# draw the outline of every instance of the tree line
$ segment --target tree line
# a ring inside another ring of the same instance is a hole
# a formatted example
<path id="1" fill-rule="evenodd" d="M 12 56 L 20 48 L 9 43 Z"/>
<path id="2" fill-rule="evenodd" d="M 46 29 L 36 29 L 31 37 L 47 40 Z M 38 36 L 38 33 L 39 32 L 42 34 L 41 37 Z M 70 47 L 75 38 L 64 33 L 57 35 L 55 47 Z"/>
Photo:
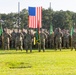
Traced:
<path id="1" fill-rule="evenodd" d="M 47 29 L 49 29 L 51 23 L 54 29 L 58 27 L 60 27 L 62 29 L 71 29 L 72 26 L 76 27 L 76 13 L 68 10 L 66 11 L 61 10 L 59 11 L 53 11 L 53 9 L 47 8 L 49 9 L 44 9 L 43 7 L 42 12 L 42 28 Z M 18 19 L 18 13 L 14 13 L 4 14 L 0 14 L 0 26 L 1 24 L 4 29 L 6 27 L 11 29 L 13 28 L 16 28 L 18 24 L 18 20 L 19 18 L 19 22 L 20 28 L 26 28 L 28 24 L 28 10 L 27 9 L 23 9 L 21 12 L 20 10 L 19 17 Z"/>

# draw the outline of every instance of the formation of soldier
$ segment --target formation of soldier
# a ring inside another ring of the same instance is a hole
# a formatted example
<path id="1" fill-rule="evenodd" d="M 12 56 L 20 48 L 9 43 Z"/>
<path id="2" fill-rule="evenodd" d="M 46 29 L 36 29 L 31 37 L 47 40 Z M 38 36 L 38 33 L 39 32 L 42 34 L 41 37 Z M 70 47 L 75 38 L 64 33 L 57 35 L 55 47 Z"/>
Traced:
<path id="1" fill-rule="evenodd" d="M 60 28 L 56 28 L 54 32 L 51 34 L 49 32 L 41 30 L 39 36 L 40 34 L 40 40 L 39 38 L 40 42 L 35 45 L 37 45 L 36 48 L 38 48 L 39 52 L 40 52 L 42 48 L 43 52 L 45 52 L 45 48 L 53 49 L 58 50 L 56 49 L 60 49 L 60 52 L 62 48 L 71 48 L 72 51 L 74 47 L 76 51 L 76 33 L 74 32 L 73 36 L 70 36 L 70 34 L 67 30 L 63 32 L 62 31 Z M 14 29 L 9 35 L 7 31 L 8 30 L 4 30 L 2 36 L 2 41 L 1 39 L 3 49 L 7 50 L 12 49 L 21 50 L 22 52 L 23 49 L 26 50 L 27 53 L 29 49 L 31 53 L 32 52 L 32 48 L 35 47 L 33 43 L 35 35 L 34 37 L 35 32 L 34 34 L 30 31 L 32 30 L 27 29 L 27 32 L 26 32 L 23 30 L 19 31 L 19 28 L 16 33 Z"/>

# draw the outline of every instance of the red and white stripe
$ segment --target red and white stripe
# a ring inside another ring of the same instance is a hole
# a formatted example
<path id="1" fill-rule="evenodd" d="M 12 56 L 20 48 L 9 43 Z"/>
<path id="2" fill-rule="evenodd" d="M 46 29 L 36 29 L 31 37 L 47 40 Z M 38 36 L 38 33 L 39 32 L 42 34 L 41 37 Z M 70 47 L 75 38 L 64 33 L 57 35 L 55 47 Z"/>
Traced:
<path id="1" fill-rule="evenodd" d="M 39 28 L 43 27 L 42 26 L 42 7 L 36 7 L 36 15 L 34 16 L 29 16 L 29 28 L 37 28 L 38 23 L 39 24 Z"/>

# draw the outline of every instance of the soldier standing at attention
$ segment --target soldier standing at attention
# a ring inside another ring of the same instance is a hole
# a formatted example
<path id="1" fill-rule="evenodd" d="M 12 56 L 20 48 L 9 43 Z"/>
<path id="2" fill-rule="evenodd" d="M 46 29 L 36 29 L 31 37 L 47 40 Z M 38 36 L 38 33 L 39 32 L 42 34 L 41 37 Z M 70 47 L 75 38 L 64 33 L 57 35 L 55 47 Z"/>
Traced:
<path id="1" fill-rule="evenodd" d="M 27 53 L 30 48 L 30 52 L 32 52 L 32 43 L 33 35 L 32 37 L 31 32 L 28 28 L 27 31 L 27 33 L 25 39 L 26 52 Z"/>
<path id="2" fill-rule="evenodd" d="M 17 34 L 16 32 L 15 44 L 16 50 L 21 49 L 22 52 L 23 49 L 23 36 L 22 32 L 19 32 L 19 28 Z"/>
<path id="3" fill-rule="evenodd" d="M 44 53 L 45 51 L 45 42 L 46 36 L 42 31 L 41 29 L 40 35 L 40 39 L 38 49 L 39 47 L 39 52 L 41 51 L 41 47 Z"/>
<path id="4" fill-rule="evenodd" d="M 13 31 L 11 34 L 11 47 L 14 48 L 15 48 L 15 42 L 16 34 L 14 30 Z"/>
<path id="5" fill-rule="evenodd" d="M 54 32 L 51 34 L 49 34 L 49 38 L 50 48 L 54 48 Z"/>
<path id="6" fill-rule="evenodd" d="M 61 52 L 62 42 L 62 37 L 63 35 L 60 28 L 57 28 L 55 34 L 55 42 L 56 50 L 59 48 Z"/>
<path id="7" fill-rule="evenodd" d="M 25 43 L 26 37 L 26 33 L 23 29 L 22 31 L 23 37 L 23 46 L 24 50 L 26 47 L 26 41 Z"/>
<path id="8" fill-rule="evenodd" d="M 69 35 L 68 31 L 65 31 L 64 35 L 63 33 L 63 47 L 66 48 L 66 47 L 69 48 L 69 39 L 70 33 Z"/>
<path id="9" fill-rule="evenodd" d="M 10 49 L 9 45 L 10 43 L 10 36 L 7 32 L 7 30 L 5 30 L 2 35 L 3 37 L 3 46 L 5 47 L 2 47 L 6 50 Z"/>
<path id="10" fill-rule="evenodd" d="M 76 52 L 76 32 L 73 32 L 72 39 L 72 45 L 71 52 L 73 49 L 74 48 Z"/>

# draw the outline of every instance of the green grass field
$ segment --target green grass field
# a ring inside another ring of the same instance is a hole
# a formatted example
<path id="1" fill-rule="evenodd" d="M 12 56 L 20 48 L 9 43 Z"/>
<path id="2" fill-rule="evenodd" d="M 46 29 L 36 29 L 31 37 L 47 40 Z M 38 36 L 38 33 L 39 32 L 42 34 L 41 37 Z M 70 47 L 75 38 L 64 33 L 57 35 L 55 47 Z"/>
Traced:
<path id="1" fill-rule="evenodd" d="M 47 50 L 44 52 L 38 52 L 38 50 L 33 50 L 33 51 L 32 53 L 28 52 L 27 54 L 25 50 L 22 51 L 18 50 L 19 51 L 11 50 L 7 50 L 3 51 L 5 50 L 0 50 L 0 75 L 76 75 L 76 51 L 73 50 L 72 52 L 70 49 L 66 49 L 68 50 L 57 51 L 51 50 Z"/>

